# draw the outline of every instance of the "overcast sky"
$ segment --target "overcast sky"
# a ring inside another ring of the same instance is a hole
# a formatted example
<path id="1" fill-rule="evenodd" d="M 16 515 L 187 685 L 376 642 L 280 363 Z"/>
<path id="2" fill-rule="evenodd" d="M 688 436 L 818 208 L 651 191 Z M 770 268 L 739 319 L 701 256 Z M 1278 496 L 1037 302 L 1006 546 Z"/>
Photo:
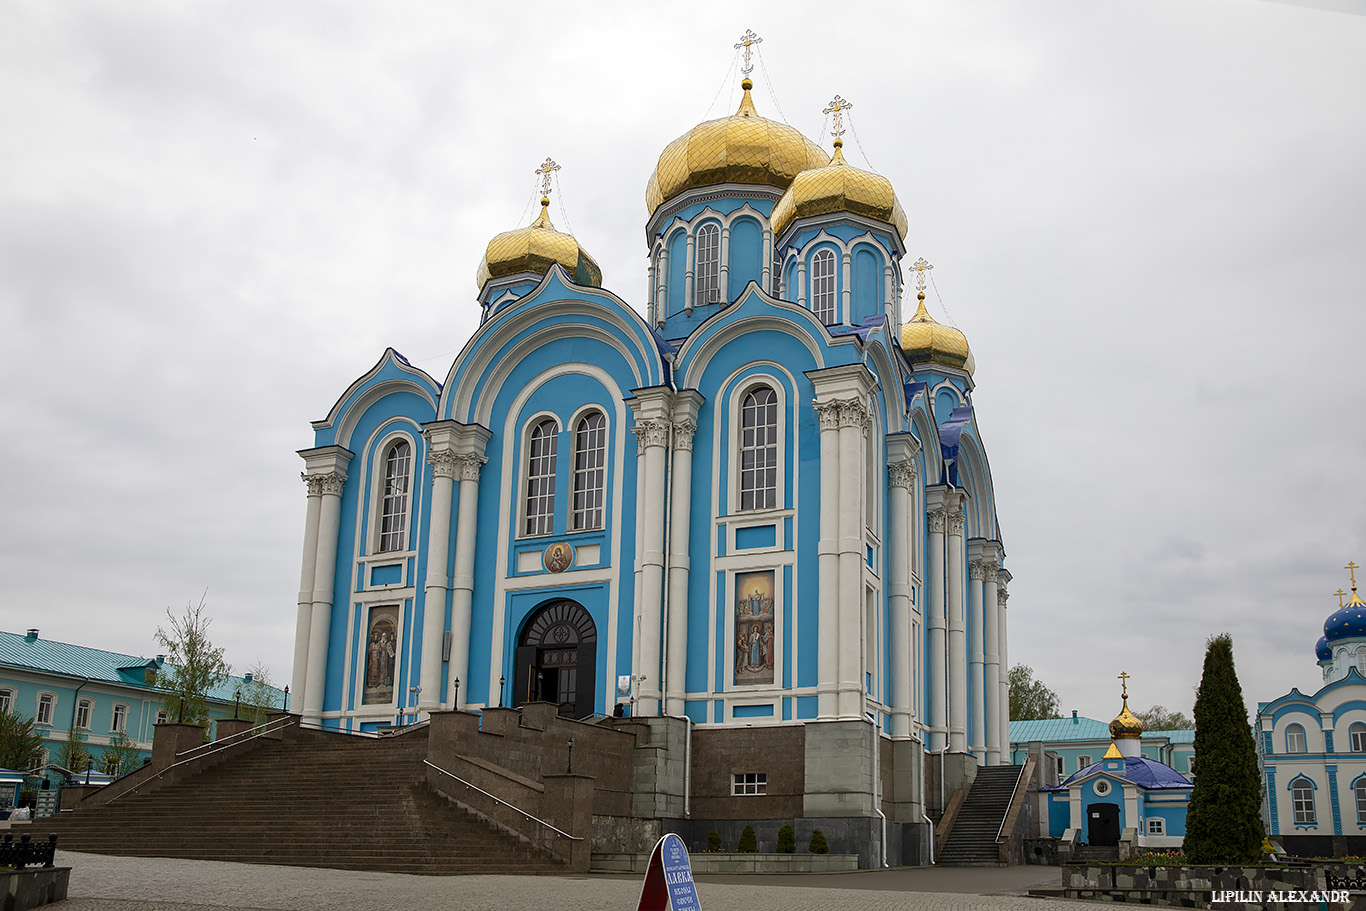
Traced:
<path id="1" fill-rule="evenodd" d="M 598 258 L 606 286 L 643 311 L 646 265 L 644 188 L 661 149 L 699 121 L 733 112 L 739 96 L 733 46 L 747 27 L 763 36 L 755 106 L 827 145 L 822 109 L 836 93 L 853 102 L 849 161 L 890 178 L 909 217 L 908 256 L 933 262 L 932 314 L 966 332 L 977 359 L 975 406 L 991 464 L 1011 583 L 1009 659 L 1033 666 L 1069 710 L 1106 720 L 1118 710 L 1116 674 L 1129 671 L 1135 709 L 1158 703 L 1190 712 L 1207 636 L 1230 631 L 1249 709 L 1296 686 L 1311 692 L 1322 682 L 1312 651 L 1351 560 L 1366 564 L 1366 0 L 1075 0 L 746 4 L 524 4 L 233 2 L 95 4 L 13 0 L 0 7 L 0 629 L 137 654 L 154 654 L 156 626 L 207 590 L 213 637 L 238 671 L 264 661 L 278 685 L 289 681 L 305 502 L 298 455 L 337 397 L 391 345 L 440 381 L 477 325 L 475 270 L 490 237 L 530 220 L 535 168 L 549 154 L 563 166 L 551 217 Z"/>

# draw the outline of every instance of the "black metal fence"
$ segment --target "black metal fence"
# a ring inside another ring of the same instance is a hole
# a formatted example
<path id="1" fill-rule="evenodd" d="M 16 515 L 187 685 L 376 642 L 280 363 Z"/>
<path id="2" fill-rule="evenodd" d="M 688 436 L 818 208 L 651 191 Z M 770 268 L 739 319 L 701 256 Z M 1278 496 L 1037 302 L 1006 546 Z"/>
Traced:
<path id="1" fill-rule="evenodd" d="M 0 867 L 12 867 L 16 869 L 22 869 L 29 866 L 53 867 L 58 836 L 54 834 L 49 834 L 47 842 L 31 842 L 31 835 L 26 833 L 15 843 L 13 833 L 6 833 L 0 845 Z"/>

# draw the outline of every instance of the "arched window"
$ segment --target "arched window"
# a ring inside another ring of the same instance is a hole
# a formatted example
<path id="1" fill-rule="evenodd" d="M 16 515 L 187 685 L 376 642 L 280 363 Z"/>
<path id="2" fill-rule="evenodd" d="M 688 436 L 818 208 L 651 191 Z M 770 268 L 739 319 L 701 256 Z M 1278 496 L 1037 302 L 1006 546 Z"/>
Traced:
<path id="1" fill-rule="evenodd" d="M 1357 650 L 1356 662 L 1359 673 L 1364 677 L 1366 677 L 1366 648 Z"/>
<path id="2" fill-rule="evenodd" d="M 528 449 L 525 535 L 543 535 L 552 533 L 554 511 L 556 464 L 556 453 L 558 426 L 554 420 L 548 419 L 536 425 L 530 436 Z"/>
<path id="3" fill-rule="evenodd" d="M 1308 779 L 1301 777 L 1292 782 L 1291 791 L 1295 825 L 1305 824 L 1312 825 L 1316 823 L 1316 817 L 1314 803 L 1313 785 Z"/>
<path id="4" fill-rule="evenodd" d="M 696 234 L 695 249 L 696 260 L 695 275 L 695 300 L 697 305 L 720 302 L 719 282 L 720 262 L 720 228 L 714 223 L 709 223 L 702 226 Z"/>
<path id="5" fill-rule="evenodd" d="M 75 724 L 75 728 L 88 730 L 90 728 L 91 712 L 92 702 L 87 699 L 81 699 L 78 703 Z"/>
<path id="6" fill-rule="evenodd" d="M 830 249 L 822 249 L 816 253 L 812 261 L 812 310 L 821 322 L 827 325 L 836 323 L 836 301 L 835 256 Z"/>
<path id="7" fill-rule="evenodd" d="M 1354 791 L 1358 823 L 1366 826 L 1366 777 L 1357 779 L 1354 785 Z"/>
<path id="8" fill-rule="evenodd" d="M 775 508 L 777 504 L 778 427 L 776 394 L 770 387 L 760 386 L 745 394 L 742 403 L 740 461 L 740 510 Z"/>
<path id="9" fill-rule="evenodd" d="M 1366 724 L 1358 722 L 1352 724 L 1349 729 L 1349 734 L 1351 749 L 1352 752 L 1366 752 Z"/>
<path id="10" fill-rule="evenodd" d="M 35 723 L 41 725 L 51 725 L 53 719 L 55 704 L 55 695 L 48 693 L 43 693 L 39 695 L 35 719 Z"/>
<path id="11" fill-rule="evenodd" d="M 573 502 L 573 528 L 578 531 L 603 527 L 603 512 L 605 484 L 606 438 L 606 420 L 601 412 L 591 412 L 580 419 L 576 425 L 574 443 Z"/>
<path id="12" fill-rule="evenodd" d="M 409 470 L 411 462 L 411 445 L 406 441 L 398 441 L 388 451 L 384 465 L 379 552 L 401 551 L 405 548 L 409 484 Z"/>
<path id="13" fill-rule="evenodd" d="M 1303 753 L 1307 752 L 1307 746 L 1305 730 L 1300 724 L 1291 724 L 1286 729 L 1285 735 L 1286 739 L 1286 751 L 1289 753 Z"/>

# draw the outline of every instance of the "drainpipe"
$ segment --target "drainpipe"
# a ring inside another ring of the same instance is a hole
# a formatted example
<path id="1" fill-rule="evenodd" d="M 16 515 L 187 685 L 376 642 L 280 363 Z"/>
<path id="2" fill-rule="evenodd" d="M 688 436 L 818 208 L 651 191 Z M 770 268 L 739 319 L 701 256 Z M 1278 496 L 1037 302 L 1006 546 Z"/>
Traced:
<path id="1" fill-rule="evenodd" d="M 881 819 L 880 866 L 884 868 L 888 867 L 886 846 L 887 832 L 887 818 L 881 808 L 880 755 L 880 715 L 875 712 L 864 712 L 871 724 L 871 732 L 873 740 L 873 746 L 871 763 L 872 767 L 873 803 L 874 812 Z"/>
<path id="2" fill-rule="evenodd" d="M 90 682 L 90 678 L 83 678 L 82 683 L 77 687 L 73 693 L 73 702 L 71 727 L 74 731 L 76 727 L 76 715 L 80 701 L 76 698 L 83 687 Z"/>

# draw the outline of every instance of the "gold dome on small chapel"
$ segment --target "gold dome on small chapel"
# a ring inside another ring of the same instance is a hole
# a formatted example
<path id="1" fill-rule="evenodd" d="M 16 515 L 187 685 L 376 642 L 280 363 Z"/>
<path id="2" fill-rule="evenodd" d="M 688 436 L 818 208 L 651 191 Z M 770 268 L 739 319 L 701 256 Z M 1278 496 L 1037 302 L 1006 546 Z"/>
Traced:
<path id="1" fill-rule="evenodd" d="M 1123 682 L 1122 710 L 1109 725 L 1110 732 L 1115 739 L 1135 739 L 1140 738 L 1143 732 L 1143 722 L 1132 713 L 1127 706 L 1127 672 L 1120 675 Z"/>

